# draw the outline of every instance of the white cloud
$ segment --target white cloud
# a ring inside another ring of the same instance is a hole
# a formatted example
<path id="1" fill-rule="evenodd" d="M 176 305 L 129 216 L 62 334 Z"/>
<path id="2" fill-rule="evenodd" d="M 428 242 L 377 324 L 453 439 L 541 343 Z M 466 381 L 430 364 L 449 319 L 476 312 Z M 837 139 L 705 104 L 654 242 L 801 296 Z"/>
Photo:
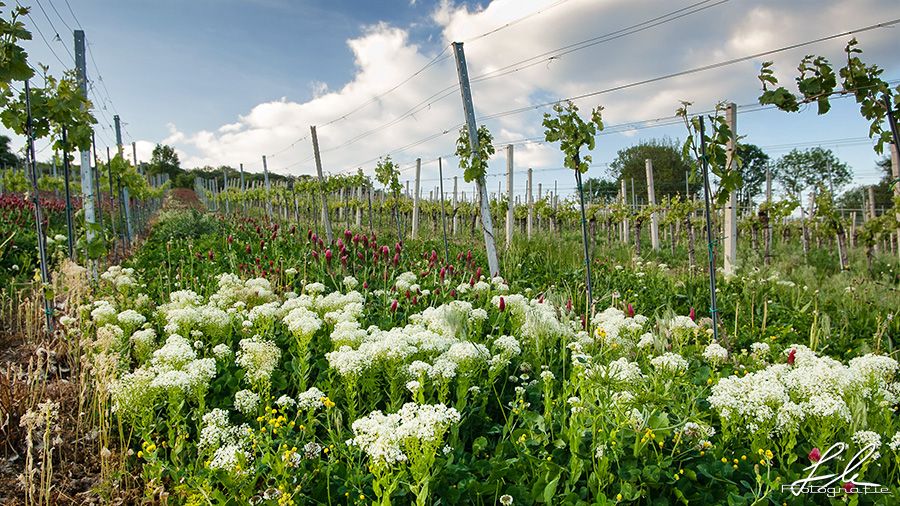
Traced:
<path id="1" fill-rule="evenodd" d="M 456 83 L 456 70 L 450 49 L 443 54 L 448 56 L 391 94 L 371 100 L 427 64 L 440 50 L 420 48 L 403 28 L 380 22 L 348 42 L 356 67 L 354 78 L 336 90 L 316 81 L 307 85 L 314 97 L 302 103 L 288 98 L 258 104 L 234 122 L 195 132 L 182 132 L 172 123 L 169 136 L 161 140 L 182 150 L 186 167 L 244 163 L 249 170 L 259 170 L 263 153 L 269 155 L 269 169 L 278 173 L 313 174 L 310 140 L 295 141 L 308 136 L 310 125 L 317 125 L 325 172 L 353 171 L 362 163 L 435 134 L 449 132 L 395 154 L 394 159 L 405 163 L 419 157 L 429 160 L 455 151 L 456 126 L 464 120 L 458 90 L 438 101 L 433 94 Z M 802 41 L 888 19 L 897 7 L 891 0 L 832 0 L 817 2 L 762 0 L 755 2 L 731 2 L 643 31 L 529 67 L 499 78 L 472 83 L 477 116 L 533 105 L 537 102 L 599 90 Z M 465 46 L 470 76 L 474 77 L 546 51 L 614 31 L 660 15 L 660 3 L 649 0 L 572 1 L 559 4 L 551 0 L 497 0 L 475 10 L 443 0 L 430 16 L 442 35 L 441 47 L 455 40 L 470 40 Z M 602 103 L 607 125 L 672 115 L 681 100 L 694 101 L 696 110 L 708 109 L 721 99 L 752 104 L 758 95 L 758 60 L 593 97 L 578 103 L 584 111 Z M 540 117 L 545 109 L 487 121 L 498 142 L 542 136 Z M 892 50 L 897 42 L 889 28 L 858 35 L 870 61 L 899 63 Z M 562 166 L 557 149 L 540 143 L 516 147 L 516 166 Z M 809 52 L 824 53 L 839 63 L 843 39 L 773 56 L 781 72 L 792 72 L 799 58 Z M 480 39 L 472 38 L 540 10 L 540 14 Z M 429 104 L 413 116 L 389 126 L 383 126 L 423 101 Z M 434 177 L 436 164 L 424 164 L 422 177 Z M 504 166 L 502 150 L 498 150 L 495 172 Z M 344 120 L 326 124 L 372 101 Z M 638 130 L 626 130 L 624 137 L 638 136 Z M 688 5 L 667 5 L 667 11 Z"/>

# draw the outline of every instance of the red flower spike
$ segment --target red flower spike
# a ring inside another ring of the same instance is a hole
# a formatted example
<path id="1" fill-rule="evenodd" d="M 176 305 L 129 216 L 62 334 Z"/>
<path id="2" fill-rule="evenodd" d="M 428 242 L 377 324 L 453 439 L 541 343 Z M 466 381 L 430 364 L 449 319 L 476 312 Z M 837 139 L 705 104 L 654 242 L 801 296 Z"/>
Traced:
<path id="1" fill-rule="evenodd" d="M 398 301 L 395 299 L 393 299 L 390 308 L 391 312 L 396 312 L 396 311 L 398 308 Z"/>
<path id="2" fill-rule="evenodd" d="M 333 254 L 331 250 L 329 249 L 325 251 L 325 257 L 326 261 L 330 263 L 333 257 Z"/>
<path id="3" fill-rule="evenodd" d="M 794 365 L 796 357 L 796 349 L 792 348 L 789 353 L 787 359 L 787 361 L 788 365 Z"/>
<path id="4" fill-rule="evenodd" d="M 844 483 L 843 488 L 847 494 L 853 494 L 854 492 L 855 484 L 851 481 L 847 481 L 849 482 Z"/>
<path id="5" fill-rule="evenodd" d="M 506 305 L 504 297 L 501 296 L 499 299 L 498 307 L 500 312 L 504 312 L 506 307 Z"/>
<path id="6" fill-rule="evenodd" d="M 809 452 L 808 456 L 811 462 L 815 463 L 819 461 L 821 457 L 821 455 L 820 450 L 816 447 L 815 447 Z"/>
<path id="7" fill-rule="evenodd" d="M 627 310 L 626 312 L 628 317 L 634 317 L 635 313 L 634 309 L 631 303 L 628 303 L 626 308 Z"/>
<path id="8" fill-rule="evenodd" d="M 693 321 L 697 320 L 696 319 L 696 315 L 694 307 L 691 307 L 689 313 L 689 318 Z"/>

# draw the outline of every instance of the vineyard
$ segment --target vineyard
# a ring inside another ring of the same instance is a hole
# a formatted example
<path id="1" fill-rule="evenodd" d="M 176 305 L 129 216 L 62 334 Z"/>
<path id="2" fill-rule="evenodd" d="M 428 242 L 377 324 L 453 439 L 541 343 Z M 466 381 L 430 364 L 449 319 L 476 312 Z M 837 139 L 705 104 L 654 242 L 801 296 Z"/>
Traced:
<path id="1" fill-rule="evenodd" d="M 0 500 L 7 504 L 339 505 L 890 504 L 900 503 L 900 317 L 900 131 L 900 87 L 867 59 L 854 35 L 896 24 L 892 21 L 818 39 L 842 42 L 842 61 L 809 54 L 789 73 L 763 58 L 782 50 L 756 54 L 756 104 L 717 103 L 708 111 L 677 101 L 665 121 L 682 129 L 680 140 L 634 144 L 609 164 L 613 180 L 591 177 L 602 136 L 622 126 L 608 123 L 599 92 L 547 102 L 539 139 L 500 143 L 476 112 L 463 43 L 454 42 L 436 57 L 454 60 L 462 105 L 453 130 L 456 152 L 401 164 L 388 152 L 359 168 L 323 168 L 317 128 L 310 127 L 312 175 L 268 171 L 274 155 L 262 156 L 262 172 L 229 166 L 183 169 L 173 147 L 157 142 L 149 161 L 139 162 L 136 142 L 127 153 L 118 114 L 114 115 L 115 147 L 98 155 L 99 110 L 90 97 L 84 30 L 74 30 L 74 70 L 55 79 L 21 47 L 32 35 L 30 8 L 0 4 L 0 122 L 25 143 L 17 155 L 0 135 Z M 814 146 L 771 160 L 738 127 L 739 114 L 766 109 L 785 117 L 811 106 L 824 122 L 835 100 L 853 99 L 879 164 L 879 183 L 841 190 L 855 180 L 852 169 L 829 150 Z M 547 168 L 516 164 L 517 152 L 536 142 L 553 146 L 564 166 L 551 187 Z"/>

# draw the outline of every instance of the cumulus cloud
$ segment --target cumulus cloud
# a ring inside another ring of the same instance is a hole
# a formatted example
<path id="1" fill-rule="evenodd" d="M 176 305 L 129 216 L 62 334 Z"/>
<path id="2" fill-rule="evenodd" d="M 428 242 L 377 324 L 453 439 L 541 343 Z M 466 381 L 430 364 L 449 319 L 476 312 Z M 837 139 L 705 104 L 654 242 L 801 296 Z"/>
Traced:
<path id="1" fill-rule="evenodd" d="M 390 153 L 403 164 L 454 153 L 457 128 L 463 121 L 460 93 L 452 88 L 457 78 L 449 42 L 464 40 L 477 115 L 481 117 L 563 97 L 614 87 L 871 24 L 889 18 L 898 6 L 891 0 L 820 0 L 728 2 L 676 20 L 530 66 L 512 66 L 508 75 L 480 81 L 476 77 L 559 47 L 622 29 L 661 15 L 661 3 L 650 0 L 613 0 L 602 2 L 535 0 L 495 0 L 482 7 L 472 7 L 444 0 L 429 15 L 436 32 L 433 42 L 413 40 L 407 28 L 383 22 L 365 28 L 359 36 L 347 41 L 354 58 L 355 73 L 352 79 L 336 90 L 318 82 L 307 83 L 313 98 L 303 102 L 287 98 L 259 104 L 226 125 L 210 125 L 206 131 L 182 132 L 172 123 L 169 136 L 162 140 L 183 152 L 186 167 L 244 163 L 246 168 L 258 171 L 263 153 L 269 156 L 269 170 L 289 174 L 314 174 L 308 126 L 316 124 L 325 172 L 355 171 L 358 166 L 370 173 L 378 156 Z M 689 75 L 597 96 L 577 102 L 584 111 L 602 103 L 608 125 L 671 115 L 682 100 L 694 101 L 696 110 L 708 109 L 721 99 L 752 104 L 759 93 L 756 77 L 761 61 L 751 61 L 712 71 Z M 542 136 L 541 109 L 487 120 L 498 143 Z M 897 65 L 894 31 L 883 29 L 858 35 L 869 61 Z M 554 147 L 533 142 L 516 147 L 516 165 L 525 168 L 562 166 L 561 158 Z M 844 39 L 772 56 L 786 77 L 806 52 L 822 53 L 839 63 Z M 436 58 L 436 62 L 391 93 L 383 94 Z M 628 129 L 616 137 L 632 142 L 644 132 Z M 666 12 L 690 5 L 688 1 L 664 4 Z M 436 164 L 425 164 L 422 171 L 429 177 L 436 175 Z M 497 152 L 495 171 L 504 166 L 502 150 Z M 417 106 L 421 107 L 407 118 L 391 123 Z M 455 160 L 444 162 L 445 173 Z"/>

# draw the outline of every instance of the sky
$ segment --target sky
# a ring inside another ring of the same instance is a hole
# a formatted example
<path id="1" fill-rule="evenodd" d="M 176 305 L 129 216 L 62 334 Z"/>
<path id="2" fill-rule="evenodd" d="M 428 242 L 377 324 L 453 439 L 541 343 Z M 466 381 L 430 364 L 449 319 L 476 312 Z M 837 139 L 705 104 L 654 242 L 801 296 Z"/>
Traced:
<path id="1" fill-rule="evenodd" d="M 88 42 L 88 78 L 99 124 L 97 142 L 100 153 L 115 143 L 112 116 L 121 115 L 125 143 L 137 142 L 138 160 L 147 161 L 155 143 L 174 145 L 184 167 L 230 165 L 259 173 L 265 154 L 270 172 L 293 175 L 316 173 L 308 127 L 316 125 L 325 173 L 372 172 L 379 157 L 389 155 L 402 166 L 401 181 L 414 178 L 415 159 L 422 159 L 422 191 L 425 196 L 437 185 L 438 160 L 441 156 L 446 191 L 452 190 L 452 176 L 462 176 L 454 153 L 457 132 L 464 118 L 451 42 L 463 42 L 477 121 L 488 125 L 498 146 L 514 143 L 514 193 L 524 195 L 526 168 L 534 168 L 534 185 L 568 194 L 574 189 L 574 175 L 563 168 L 558 145 L 531 141 L 543 137 L 541 104 L 593 92 L 605 91 L 575 102 L 585 112 L 602 105 L 607 131 L 599 137 L 587 177 L 609 177 L 607 164 L 625 147 L 653 138 L 684 139 L 685 128 L 668 119 L 684 99 L 697 111 L 709 110 L 722 100 L 738 104 L 737 130 L 745 142 L 759 145 L 774 159 L 794 148 L 827 147 L 852 166 L 855 184 L 870 184 L 880 178 L 866 123 L 852 99 L 835 100 L 832 112 L 819 117 L 813 109 L 794 114 L 751 107 L 761 93 L 757 74 L 763 60 L 774 60 L 779 78 L 790 87 L 800 59 L 811 52 L 841 63 L 847 36 L 722 67 L 642 84 L 636 83 L 900 18 L 900 4 L 895 0 L 501 0 L 486 1 L 358 0 L 19 0 L 32 11 L 24 20 L 35 39 L 25 45 L 32 61 L 44 62 L 55 76 L 74 66 L 72 29 L 83 28 Z M 900 24 L 856 34 L 866 62 L 879 64 L 886 80 L 900 80 Z M 506 190 L 506 149 L 501 147 L 491 161 L 487 182 L 489 191 Z M 471 194 L 471 186 L 458 177 L 460 190 Z M 48 158 L 53 154 L 45 147 L 37 157 Z M 592 39 L 590 46 L 571 46 Z"/>

